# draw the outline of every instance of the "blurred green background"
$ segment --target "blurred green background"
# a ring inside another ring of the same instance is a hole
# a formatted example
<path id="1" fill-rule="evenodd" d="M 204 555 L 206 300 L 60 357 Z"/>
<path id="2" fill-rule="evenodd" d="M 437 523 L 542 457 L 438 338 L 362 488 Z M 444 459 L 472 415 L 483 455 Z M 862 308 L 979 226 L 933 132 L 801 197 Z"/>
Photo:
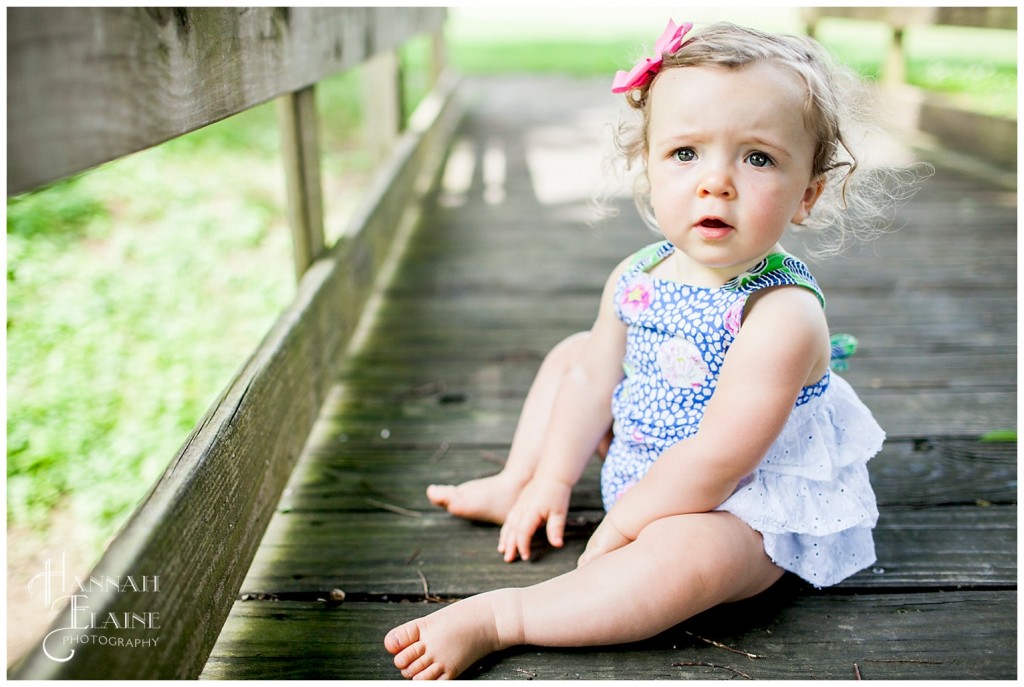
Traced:
<path id="1" fill-rule="evenodd" d="M 238 370 L 295 292 L 275 111 L 270 103 L 189 135 L 7 202 L 7 505 L 9 537 L 74 536 L 95 555 L 166 466 L 198 420 Z M 449 61 L 464 74 L 559 73 L 607 78 L 647 52 L 668 17 L 666 9 L 618 11 L 546 10 L 541 22 L 536 9 L 452 8 L 447 32 Z M 1016 116 L 1016 32 L 946 27 L 913 27 L 906 32 L 909 83 L 948 94 L 967 109 Z M 361 75 L 358 69 L 327 80 L 318 90 L 328 240 L 338 237 L 375 164 L 361 146 Z M 878 76 L 889 45 L 889 28 L 877 23 L 829 19 L 821 21 L 818 38 L 842 60 L 870 80 Z M 727 19 L 774 31 L 801 32 L 799 10 L 747 10 L 701 10 L 676 21 Z M 409 75 L 406 101 L 411 109 L 425 88 L 428 43 L 416 40 L 402 51 L 403 66 Z M 76 525 L 74 534 L 49 532 L 57 512 Z"/>

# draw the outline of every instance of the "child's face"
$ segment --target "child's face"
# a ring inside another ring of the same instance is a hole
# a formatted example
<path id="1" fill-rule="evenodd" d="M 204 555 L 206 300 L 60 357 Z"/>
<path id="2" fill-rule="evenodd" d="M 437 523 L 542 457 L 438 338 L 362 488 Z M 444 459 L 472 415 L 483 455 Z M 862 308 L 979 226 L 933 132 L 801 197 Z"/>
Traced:
<path id="1" fill-rule="evenodd" d="M 726 278 L 753 265 L 774 248 L 790 223 L 803 221 L 821 193 L 822 185 L 810 176 L 814 143 L 804 124 L 802 111 L 805 89 L 798 77 L 778 66 L 762 63 L 735 70 L 716 67 L 685 67 L 662 72 L 652 88 L 649 120 L 647 169 L 655 218 L 664 235 L 688 258 L 706 267 L 727 272 Z"/>

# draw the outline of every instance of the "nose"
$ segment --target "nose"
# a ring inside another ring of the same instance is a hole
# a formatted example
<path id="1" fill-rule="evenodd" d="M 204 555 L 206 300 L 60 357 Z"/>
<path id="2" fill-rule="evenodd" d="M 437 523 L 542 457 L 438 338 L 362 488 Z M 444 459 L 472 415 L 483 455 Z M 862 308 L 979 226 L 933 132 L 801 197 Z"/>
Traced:
<path id="1" fill-rule="evenodd" d="M 726 199 L 733 199 L 736 195 L 736 190 L 732 182 L 731 177 L 725 169 L 717 167 L 713 169 L 708 169 L 701 179 L 697 191 L 700 198 L 716 197 Z"/>

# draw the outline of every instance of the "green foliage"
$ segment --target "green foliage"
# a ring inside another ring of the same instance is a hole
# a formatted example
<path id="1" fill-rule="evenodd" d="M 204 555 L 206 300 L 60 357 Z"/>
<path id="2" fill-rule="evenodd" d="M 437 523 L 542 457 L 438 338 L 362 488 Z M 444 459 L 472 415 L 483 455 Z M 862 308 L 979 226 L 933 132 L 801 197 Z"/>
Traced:
<path id="1" fill-rule="evenodd" d="M 509 73 L 557 73 L 577 76 L 613 75 L 617 69 L 625 69 L 637 55 L 638 43 L 634 41 L 607 41 L 595 42 L 583 40 L 563 41 L 554 40 L 501 42 L 497 41 L 477 41 L 466 39 L 450 46 L 450 58 L 459 69 L 467 73 L 480 74 Z"/>
<path id="2" fill-rule="evenodd" d="M 48 510 L 66 498 L 79 516 L 94 526 L 96 540 L 103 540 L 155 480 L 186 436 L 284 307 L 293 291 L 287 227 L 284 223 L 280 175 L 273 159 L 253 149 L 236 159 L 217 150 L 233 142 L 230 135 L 205 147 L 168 146 L 141 153 L 83 176 L 8 202 L 8 519 L 19 523 L 42 524 Z M 216 141 L 216 132 L 205 132 L 206 139 Z"/>
<path id="3" fill-rule="evenodd" d="M 1004 430 L 995 430 L 982 435 L 979 439 L 979 441 L 987 443 L 1017 443 L 1017 431 L 1014 429 L 1006 429 Z"/>

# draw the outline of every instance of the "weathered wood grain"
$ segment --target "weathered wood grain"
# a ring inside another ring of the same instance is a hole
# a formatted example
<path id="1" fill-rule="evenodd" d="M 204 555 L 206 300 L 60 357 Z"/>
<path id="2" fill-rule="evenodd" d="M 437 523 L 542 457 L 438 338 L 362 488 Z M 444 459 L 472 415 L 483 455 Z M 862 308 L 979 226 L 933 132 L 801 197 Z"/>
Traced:
<path id="1" fill-rule="evenodd" d="M 367 510 L 367 499 L 377 499 L 408 509 L 429 512 L 433 510 L 424 493 L 429 483 L 457 483 L 498 472 L 508 451 L 508 445 L 467 446 L 449 443 L 417 446 L 386 444 L 376 447 L 348 442 L 323 443 L 297 467 L 277 509 L 283 512 L 323 513 Z M 973 505 L 979 502 L 1011 504 L 1016 502 L 1017 449 L 1014 443 L 988 443 L 970 439 L 931 439 L 889 441 L 868 466 L 880 506 L 924 507 L 942 505 Z M 596 511 L 601 507 L 598 479 L 599 463 L 595 458 L 574 491 L 575 508 Z"/>
<path id="2" fill-rule="evenodd" d="M 418 33 L 435 33 L 446 16 L 442 8 L 329 7 L 183 8 L 24 8 L 8 10 L 8 195 L 19 193 L 205 126 L 285 93 L 297 91 L 339 71 L 356 66 L 375 53 L 393 48 Z"/>
<path id="3" fill-rule="evenodd" d="M 1013 679 L 1016 675 L 1016 595 L 1012 592 L 955 592 L 908 594 L 814 595 L 792 598 L 784 591 L 772 592 L 759 600 L 721 607 L 695 618 L 644 643 L 583 650 L 520 648 L 491 657 L 466 673 L 468 678 L 497 679 L 733 679 L 745 675 L 755 679 L 855 679 L 857 669 L 863 679 Z M 382 643 L 389 628 L 436 610 L 439 604 L 276 602 L 239 602 L 224 631 L 218 653 L 208 662 L 203 679 L 394 679 L 398 676 Z M 760 657 L 753 659 L 710 644 L 708 640 Z M 967 617 L 985 622 L 963 622 Z"/>
<path id="4" fill-rule="evenodd" d="M 294 512 L 277 516 L 270 527 L 241 590 L 243 594 L 323 594 L 336 587 L 357 595 L 414 597 L 422 594 L 425 577 L 431 594 L 454 599 L 496 588 L 534 584 L 572 569 L 602 515 L 597 511 L 575 511 L 571 514 L 564 550 L 553 550 L 539 535 L 536 539 L 539 555 L 529 563 L 506 564 L 496 552 L 498 528 L 460 521 L 435 511 L 391 512 L 388 508 L 401 507 L 384 494 L 367 496 L 359 508 L 340 513 Z M 878 562 L 839 585 L 850 589 L 905 588 L 1007 587 L 1016 584 L 1016 508 L 1012 506 L 973 506 L 935 507 L 918 510 L 883 508 L 875 534 Z"/>
<path id="5" fill-rule="evenodd" d="M 198 675 L 214 643 L 277 502 L 306 440 L 330 385 L 330 378 L 354 333 L 363 308 L 391 250 L 399 250 L 416 216 L 420 196 L 425 192 L 460 112 L 451 99 L 454 81 L 447 79 L 425 100 L 423 114 L 398 145 L 356 217 L 357 230 L 309 269 L 299 286 L 298 295 L 221 398 L 217 401 L 94 569 L 92 576 L 118 578 L 130 575 L 159 575 L 163 581 L 160 594 L 144 596 L 112 592 L 89 597 L 90 609 L 97 613 L 152 612 L 163 618 L 158 643 L 146 652 L 146 660 L 117 646 L 97 643 L 102 630 L 86 628 L 58 634 L 93 639 L 70 661 L 58 664 L 37 651 L 27 657 L 14 673 L 20 677 L 187 678 Z M 68 618 L 60 617 L 51 628 L 70 627 Z"/>

